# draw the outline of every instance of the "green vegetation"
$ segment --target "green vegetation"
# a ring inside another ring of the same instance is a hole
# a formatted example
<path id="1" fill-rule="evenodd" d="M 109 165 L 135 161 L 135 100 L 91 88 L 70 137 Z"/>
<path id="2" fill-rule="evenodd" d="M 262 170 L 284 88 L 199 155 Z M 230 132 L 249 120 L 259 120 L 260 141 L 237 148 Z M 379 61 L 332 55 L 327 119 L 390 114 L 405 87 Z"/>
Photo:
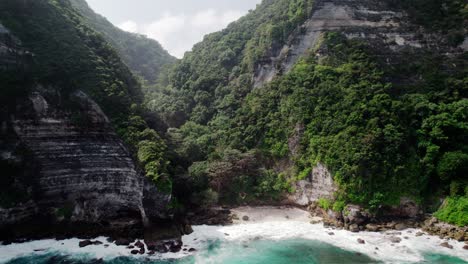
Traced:
<path id="1" fill-rule="evenodd" d="M 447 198 L 447 199 L 440 209 L 434 214 L 439 220 L 453 224 L 463 227 L 468 225 L 468 192 L 467 195 L 463 197 L 463 196 Z"/>
<path id="2" fill-rule="evenodd" d="M 332 208 L 332 204 L 330 200 L 329 199 L 321 198 L 318 201 L 318 206 L 323 209 L 326 210 L 330 210 L 328 209 Z"/>
<path id="3" fill-rule="evenodd" d="M 466 222 L 466 176 L 468 172 L 468 73 L 466 67 L 467 53 L 453 54 L 449 57 L 430 51 L 403 51 L 389 63 L 376 47 L 356 39 L 349 39 L 338 32 L 323 33 L 320 43 L 291 69 L 264 86 L 253 89 L 253 78 L 261 65 L 270 61 L 295 35 L 303 33 L 301 26 L 309 16 L 313 6 L 313 0 L 264 0 L 256 9 L 219 32 L 208 35 L 179 61 L 170 67 L 164 66 L 174 61 L 160 47 L 144 37 L 128 34 L 114 28 L 103 18 L 93 13 L 82 0 L 55 0 L 25 1 L 5 0 L 0 3 L 1 22 L 11 29 L 35 55 L 36 65 L 20 87 L 28 88 L 36 82 L 53 87 L 65 97 L 73 90 L 82 89 L 101 105 L 117 131 L 133 152 L 147 176 L 169 193 L 172 187 L 181 204 L 190 205 L 236 204 L 277 201 L 293 190 L 294 182 L 308 178 L 317 163 L 324 164 L 331 172 L 339 188 L 334 201 L 321 199 L 318 206 L 341 212 L 348 203 L 359 204 L 376 213 L 382 205 L 396 205 L 403 196 L 423 202 L 435 193 L 452 196 L 437 214 L 438 218 L 458 224 Z M 461 0 L 415 0 L 399 1 L 387 0 L 398 8 L 406 8 L 414 20 L 452 45 L 458 45 L 466 32 L 466 6 Z M 3 73 L 0 77 L 8 86 L 7 93 L 22 94 L 22 90 L 15 90 L 20 81 Z M 142 81 L 145 87 L 144 96 L 140 84 L 118 57 L 117 52 Z M 34 17 L 28 12 L 34 8 Z"/>
<path id="4" fill-rule="evenodd" d="M 134 74 L 142 78 L 144 83 L 152 84 L 155 83 L 163 69 L 167 65 L 173 64 L 176 60 L 156 41 L 148 38 L 142 35 L 126 32 L 112 25 L 107 19 L 96 13 L 89 7 L 85 0 L 70 0 L 71 4 L 79 11 L 82 16 L 82 22 L 102 35 L 104 39 L 110 43 L 117 51 L 121 58 Z"/>
<path id="5" fill-rule="evenodd" d="M 347 39 L 337 33 L 325 34 L 315 53 L 323 55 L 306 57 L 289 72 L 262 88 L 250 90 L 254 66 L 266 53 L 250 51 L 248 43 L 256 41 L 254 47 L 271 53 L 275 45 L 260 46 L 265 42 L 256 40 L 256 36 L 264 36 L 266 42 L 281 43 L 281 38 L 253 34 L 246 44 L 245 49 L 237 62 L 224 65 L 218 64 L 210 57 L 216 55 L 217 47 L 232 48 L 242 39 L 234 31 L 261 16 L 250 14 L 221 32 L 210 35 L 173 69 L 164 91 L 166 97 L 184 107 L 177 108 L 188 121 L 178 120 L 180 128 L 171 128 L 172 145 L 177 146 L 179 155 L 186 158 L 188 168 L 194 161 L 209 167 L 218 164 L 205 182 L 207 189 L 211 179 L 224 175 L 218 181 L 221 188 L 210 188 L 216 192 L 223 190 L 219 201 L 237 203 L 246 201 L 229 195 L 230 191 L 238 195 L 244 192 L 248 195 L 264 189 L 265 183 L 285 192 L 291 188 L 281 183 L 306 178 L 317 162 L 323 163 L 330 169 L 339 188 L 336 204 L 329 204 L 329 208 L 342 209 L 346 203 L 357 203 L 375 211 L 382 205 L 395 205 L 403 195 L 423 201 L 435 191 L 448 194 L 451 182 L 461 180 L 466 173 L 467 126 L 466 73 L 462 66 L 465 54 L 454 58 L 449 71 L 445 68 L 449 63 L 439 56 L 428 52 L 419 55 L 421 59 L 403 55 L 398 64 L 389 65 L 374 55 L 375 50 L 363 42 Z M 227 149 L 237 150 L 239 156 L 257 152 L 257 166 L 282 177 L 273 177 L 268 173 L 229 170 L 231 163 L 225 163 L 223 151 Z M 304 127 L 303 135 L 299 139 L 299 152 L 291 156 L 289 143 L 297 127 Z M 268 13 L 281 6 L 282 1 L 264 2 L 257 10 Z M 175 114 L 172 110 L 152 107 L 168 119 Z M 285 160 L 292 160 L 293 168 L 280 168 L 276 165 Z M 408 80 L 418 76 L 418 81 L 395 84 L 388 80 Z M 266 32 L 267 24 L 259 23 L 258 32 Z M 207 64 L 217 65 L 216 69 L 199 71 L 211 67 Z M 160 99 L 154 99 L 149 105 L 155 104 Z"/>

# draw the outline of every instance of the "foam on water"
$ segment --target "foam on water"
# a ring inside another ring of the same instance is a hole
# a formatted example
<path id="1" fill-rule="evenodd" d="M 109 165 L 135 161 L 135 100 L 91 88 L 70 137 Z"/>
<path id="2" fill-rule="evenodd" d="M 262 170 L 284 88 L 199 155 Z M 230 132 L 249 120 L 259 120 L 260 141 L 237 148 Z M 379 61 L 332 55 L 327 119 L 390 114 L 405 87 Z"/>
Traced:
<path id="1" fill-rule="evenodd" d="M 415 263 L 424 261 L 427 254 L 437 254 L 454 256 L 468 262 L 468 250 L 463 249 L 464 244 L 450 239 L 449 243 L 455 248 L 449 249 L 439 245 L 446 241 L 438 237 L 425 235 L 417 237 L 415 234 L 421 230 L 409 229 L 401 231 L 401 235 L 394 235 L 395 231 L 390 231 L 385 233 L 365 232 L 354 233 L 343 230 L 334 230 L 325 227 L 321 224 L 311 224 L 304 218 L 287 219 L 283 218 L 270 218 L 266 221 L 257 220 L 247 223 L 237 224 L 230 226 L 193 226 L 194 232 L 182 238 L 187 248 L 195 248 L 198 252 L 194 254 L 192 263 L 220 263 L 216 261 L 232 254 L 229 247 L 224 248 L 223 245 L 247 243 L 260 240 L 281 241 L 292 239 L 303 239 L 319 241 L 353 252 L 358 252 L 385 263 Z M 40 255 L 53 253 L 67 255 L 79 258 L 87 257 L 107 260 L 122 256 L 129 256 L 141 258 L 148 258 L 148 256 L 133 256 L 125 246 L 118 246 L 107 242 L 105 237 L 100 237 L 96 239 L 104 243 L 102 245 L 90 246 L 83 248 L 78 247 L 79 239 L 55 240 L 41 240 L 18 244 L 0 246 L 0 263 L 6 262 L 12 259 L 33 254 Z M 157 259 L 169 259 L 186 257 L 190 254 L 186 252 L 161 254 L 150 258 Z M 211 255 L 206 251 L 217 241 L 219 246 L 216 255 Z M 402 238 L 401 243 L 392 243 L 389 238 L 395 236 Z M 357 242 L 358 238 L 365 240 L 365 245 Z M 335 235 L 329 235 L 331 231 Z M 105 244 L 109 245 L 106 249 Z"/>
<path id="2" fill-rule="evenodd" d="M 402 235 L 396 235 L 403 240 L 399 243 L 391 243 L 390 238 L 395 231 L 385 233 L 365 232 L 354 233 L 343 230 L 333 230 L 330 228 L 324 228 L 322 224 L 317 224 L 313 225 L 302 221 L 276 221 L 272 222 L 267 222 L 219 227 L 209 226 L 198 226 L 194 227 L 194 233 L 183 238 L 184 243 L 197 249 L 203 249 L 204 245 L 206 241 L 215 239 L 231 241 L 245 241 L 261 239 L 270 240 L 284 240 L 294 238 L 301 238 L 321 241 L 349 251 L 359 252 L 377 260 L 383 261 L 387 263 L 412 263 L 424 261 L 424 255 L 428 253 L 455 256 L 468 262 L 468 251 L 463 249 L 464 243 L 452 240 L 448 242 L 455 248 L 451 249 L 445 248 L 440 246 L 441 243 L 447 241 L 435 236 L 430 236 L 426 235 L 418 237 L 414 234 L 421 230 L 415 229 L 409 229 L 402 231 Z M 365 239 L 365 244 L 358 244 L 357 238 Z M 328 235 L 331 231 L 335 235 Z"/>

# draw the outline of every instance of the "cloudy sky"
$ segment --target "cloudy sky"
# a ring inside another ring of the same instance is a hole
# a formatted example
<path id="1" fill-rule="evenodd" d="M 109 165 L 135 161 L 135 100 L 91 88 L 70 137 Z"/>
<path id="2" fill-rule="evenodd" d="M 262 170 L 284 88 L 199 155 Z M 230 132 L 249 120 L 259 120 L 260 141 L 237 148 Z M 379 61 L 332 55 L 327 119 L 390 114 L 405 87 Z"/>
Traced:
<path id="1" fill-rule="evenodd" d="M 183 56 L 184 52 L 190 50 L 194 44 L 202 40 L 205 34 L 220 30 L 225 27 L 231 22 L 246 14 L 249 10 L 254 8 L 262 0 L 87 0 L 90 6 L 98 13 L 102 14 L 114 24 L 127 31 L 140 33 L 157 40 L 173 55 L 179 58 Z"/>

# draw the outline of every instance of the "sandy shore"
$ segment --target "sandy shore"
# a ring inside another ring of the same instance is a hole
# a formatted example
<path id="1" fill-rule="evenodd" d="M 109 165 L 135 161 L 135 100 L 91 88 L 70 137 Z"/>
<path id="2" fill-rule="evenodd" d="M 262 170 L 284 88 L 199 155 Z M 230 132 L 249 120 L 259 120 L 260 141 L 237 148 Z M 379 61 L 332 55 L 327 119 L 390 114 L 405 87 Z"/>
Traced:
<path id="1" fill-rule="evenodd" d="M 287 207 L 277 207 L 269 206 L 255 207 L 246 206 L 242 207 L 231 209 L 232 215 L 235 215 L 233 222 L 234 224 L 251 223 L 265 222 L 274 221 L 284 221 L 291 220 L 289 221 L 309 222 L 313 219 L 309 212 L 297 208 Z M 248 220 L 242 219 L 247 215 Z"/>

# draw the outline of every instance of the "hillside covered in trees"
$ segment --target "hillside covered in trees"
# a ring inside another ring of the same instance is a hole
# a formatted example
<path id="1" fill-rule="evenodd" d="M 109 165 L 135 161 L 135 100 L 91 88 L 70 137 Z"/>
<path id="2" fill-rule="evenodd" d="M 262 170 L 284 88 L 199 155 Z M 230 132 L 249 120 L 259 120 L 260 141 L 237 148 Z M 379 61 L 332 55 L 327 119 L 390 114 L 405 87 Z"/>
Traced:
<path id="1" fill-rule="evenodd" d="M 337 13 L 325 13 L 342 4 L 355 8 L 352 1 L 329 1 L 287 0 L 265 0 L 254 10 L 222 31 L 208 35 L 187 54 L 153 90 L 147 98 L 148 108 L 160 115 L 170 128 L 167 133 L 170 149 L 176 159 L 172 164 L 175 168 L 179 191 L 186 201 L 197 203 L 243 203 L 280 200 L 295 191 L 295 182 L 308 178 L 317 164 L 323 164 L 329 169 L 338 188 L 332 200 L 327 202 L 335 211 L 341 211 L 348 203 L 359 204 L 376 213 L 383 206 L 397 205 L 402 197 L 409 197 L 430 211 L 439 197 L 450 196 L 453 214 L 442 212 L 437 215 L 460 225 L 467 225 L 467 205 L 468 123 L 466 49 L 461 48 L 466 36 L 467 10 L 463 1 L 361 1 L 360 5 L 375 11 L 375 18 L 357 9 L 355 21 L 345 16 L 354 26 L 331 26 Z M 314 35 L 313 45 L 302 51 L 300 40 Z M 265 69 L 272 69 L 272 81 L 260 79 Z M 319 36 L 309 33 L 314 24 Z M 362 27 L 358 22 L 367 20 L 366 24 Z M 389 13 L 394 17 L 383 19 Z"/>
<path id="2" fill-rule="evenodd" d="M 119 153 L 107 150 L 108 146 L 83 146 L 75 152 L 84 153 L 95 147 L 113 172 L 96 176 L 113 187 L 112 194 L 120 193 L 122 188 L 137 189 L 137 194 L 128 199 L 139 204 L 119 211 L 138 218 L 163 214 L 153 200 L 168 202 L 164 206 L 176 212 L 215 205 L 296 203 L 294 195 L 303 191 L 301 183 L 313 181 L 317 175 L 331 182 L 322 195 L 306 201 L 316 203 L 325 210 L 345 215 L 347 205 L 357 205 L 374 215 L 385 215 L 386 209 L 400 205 L 402 200 L 410 200 L 425 212 L 434 213 L 439 219 L 461 226 L 468 225 L 468 152 L 467 5 L 462 0 L 381 0 L 264 0 L 253 10 L 221 31 L 209 34 L 180 60 L 175 60 L 155 41 L 142 36 L 121 31 L 89 8 L 84 0 L 1 0 L 0 5 L 0 44 L 4 45 L 0 58 L 17 66 L 0 68 L 2 123 L 7 127 L 1 131 L 10 138 L 0 141 L 0 147 L 26 159 L 1 158 L 1 169 L 12 173 L 1 179 L 0 208 L 21 206 L 32 197 L 42 199 L 41 192 L 29 193 L 31 182 L 21 183 L 22 178 L 35 169 L 24 165 L 33 153 L 17 132 L 30 125 L 37 131 L 39 140 L 46 138 L 38 124 L 53 125 L 59 115 L 65 121 L 71 140 L 82 137 L 107 142 L 94 120 L 101 115 L 92 101 L 102 109 L 108 135 L 112 135 L 112 145 Z M 83 164 L 93 162 L 92 154 L 75 162 L 65 171 L 81 181 L 90 181 Z M 52 212 L 58 217 L 72 219 L 73 211 L 68 201 Z M 54 163 L 72 156 L 59 151 L 38 156 Z M 122 171 L 122 163 L 134 178 L 118 182 L 108 176 Z M 20 126 L 15 118 L 32 118 L 22 109 L 34 109 L 36 113 L 48 112 Z M 153 183 L 150 187 L 141 185 L 140 173 Z M 76 97 L 90 96 L 84 105 L 77 104 Z M 55 190 L 54 195 L 66 198 L 66 193 Z M 72 200 L 79 204 L 83 198 Z"/>

